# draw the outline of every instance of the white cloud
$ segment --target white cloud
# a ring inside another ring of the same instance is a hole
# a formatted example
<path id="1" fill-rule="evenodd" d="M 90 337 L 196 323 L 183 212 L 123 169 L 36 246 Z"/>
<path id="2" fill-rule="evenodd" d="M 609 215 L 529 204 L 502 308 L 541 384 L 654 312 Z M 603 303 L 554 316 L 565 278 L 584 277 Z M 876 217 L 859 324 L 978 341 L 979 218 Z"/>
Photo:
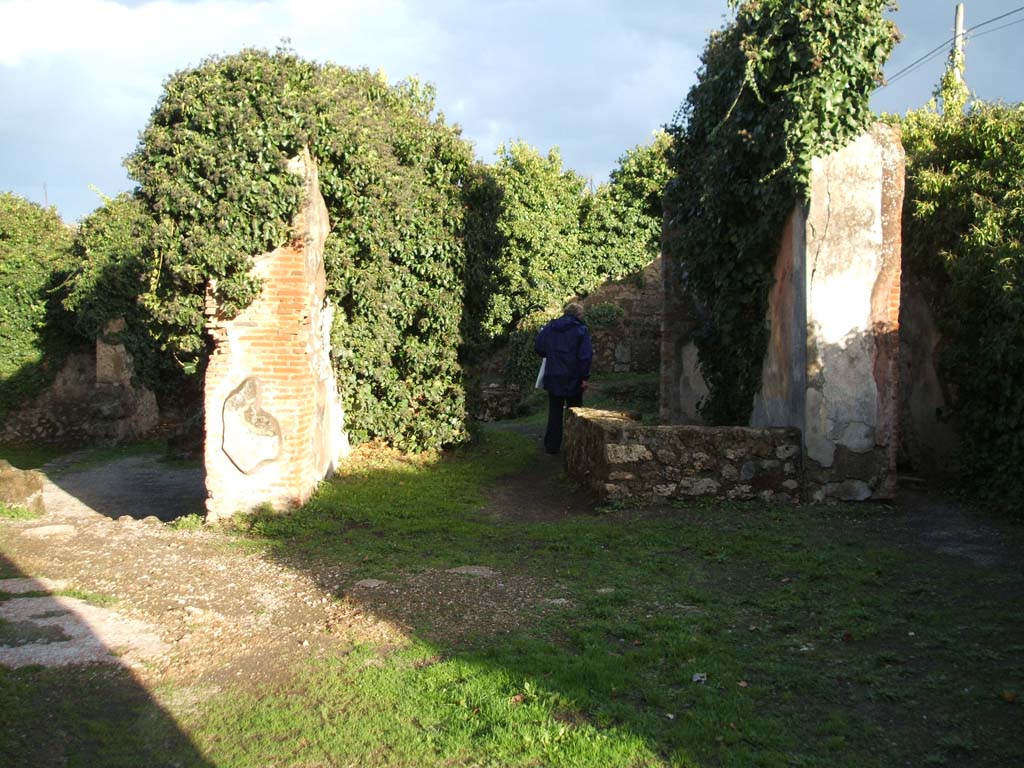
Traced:
<path id="1" fill-rule="evenodd" d="M 460 123 L 482 159 L 490 161 L 499 142 L 520 137 L 543 150 L 558 144 L 566 165 L 600 181 L 628 146 L 649 140 L 652 129 L 667 121 L 687 90 L 707 29 L 718 24 L 725 0 L 708 0 L 680 9 L 676 0 L 648 0 L 634 8 L 615 0 L 489 0 L 485 2 L 466 0 L 203 0 L 192 2 L 165 0 L 0 0 L 0 98 L 9 111 L 0 124 L 0 186 L 39 200 L 43 181 L 65 216 L 76 218 L 95 204 L 90 183 L 111 194 L 130 186 L 119 161 L 132 150 L 168 75 L 214 54 L 230 53 L 246 47 L 274 48 L 285 37 L 302 57 L 382 70 L 393 80 L 413 75 L 438 85 L 438 106 Z"/>

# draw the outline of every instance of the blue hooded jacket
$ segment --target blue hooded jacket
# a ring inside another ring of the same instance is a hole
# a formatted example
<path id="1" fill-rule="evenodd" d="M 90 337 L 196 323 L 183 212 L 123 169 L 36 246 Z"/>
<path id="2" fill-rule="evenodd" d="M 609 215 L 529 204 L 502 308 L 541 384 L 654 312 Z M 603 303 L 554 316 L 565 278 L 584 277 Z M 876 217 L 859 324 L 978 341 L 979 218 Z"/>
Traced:
<path id="1" fill-rule="evenodd" d="M 571 314 L 567 314 L 546 324 L 537 335 L 535 342 L 535 352 L 547 360 L 543 383 L 546 390 L 553 395 L 559 397 L 573 397 L 581 394 L 581 383 L 589 378 L 593 353 L 590 336 L 587 325 Z"/>

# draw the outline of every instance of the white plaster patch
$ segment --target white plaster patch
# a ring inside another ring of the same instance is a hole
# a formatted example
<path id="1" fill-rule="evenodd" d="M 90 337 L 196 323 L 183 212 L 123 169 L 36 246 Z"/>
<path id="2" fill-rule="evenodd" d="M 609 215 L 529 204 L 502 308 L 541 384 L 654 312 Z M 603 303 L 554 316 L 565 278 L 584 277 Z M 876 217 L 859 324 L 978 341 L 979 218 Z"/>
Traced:
<path id="1" fill-rule="evenodd" d="M 829 437 L 830 427 L 825 399 L 819 390 L 809 387 L 806 392 L 805 407 L 805 431 L 804 436 L 807 458 L 814 461 L 824 468 L 833 465 L 835 446 Z"/>
<path id="2" fill-rule="evenodd" d="M 873 426 L 860 422 L 852 422 L 847 424 L 842 434 L 837 441 L 840 445 L 844 446 L 854 452 L 859 453 L 863 453 L 872 450 L 875 446 L 875 430 Z"/>

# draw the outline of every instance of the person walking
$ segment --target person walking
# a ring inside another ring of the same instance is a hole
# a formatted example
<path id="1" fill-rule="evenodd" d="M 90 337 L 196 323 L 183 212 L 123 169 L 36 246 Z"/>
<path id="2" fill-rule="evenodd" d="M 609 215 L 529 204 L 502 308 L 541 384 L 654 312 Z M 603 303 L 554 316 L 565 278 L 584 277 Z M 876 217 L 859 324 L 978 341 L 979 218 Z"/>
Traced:
<path id="1" fill-rule="evenodd" d="M 583 305 L 574 302 L 566 305 L 562 316 L 546 324 L 537 335 L 535 342 L 535 352 L 546 360 L 543 378 L 543 387 L 549 394 L 549 412 L 544 441 L 545 452 L 556 455 L 561 448 L 564 411 L 566 407 L 578 407 L 582 405 L 582 397 L 588 386 L 593 354 L 589 331 L 583 320 Z"/>

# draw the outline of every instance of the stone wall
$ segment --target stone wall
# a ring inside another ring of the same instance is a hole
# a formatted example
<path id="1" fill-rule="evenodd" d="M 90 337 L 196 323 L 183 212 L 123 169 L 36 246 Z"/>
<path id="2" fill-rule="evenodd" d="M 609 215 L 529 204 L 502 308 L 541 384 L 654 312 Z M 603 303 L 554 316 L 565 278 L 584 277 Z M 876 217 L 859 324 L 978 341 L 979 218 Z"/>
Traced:
<path id="1" fill-rule="evenodd" d="M 31 401 L 9 413 L 0 432 L 0 442 L 11 444 L 49 444 L 70 446 L 119 443 L 139 439 L 154 429 L 159 419 L 157 400 L 153 392 L 133 382 L 133 366 L 131 356 L 116 336 L 124 327 L 123 321 L 114 321 L 106 327 L 104 336 L 96 340 L 94 352 L 81 352 L 70 355 L 50 386 Z"/>
<path id="2" fill-rule="evenodd" d="M 811 499 L 889 499 L 894 492 L 898 441 L 899 329 L 901 257 L 901 225 L 904 179 L 904 156 L 898 127 L 879 124 L 839 151 L 812 162 L 810 205 L 798 207 L 789 220 L 776 265 L 776 281 L 770 298 L 769 317 L 771 337 L 751 420 L 752 426 L 795 426 L 803 432 L 805 480 Z"/>
<path id="3" fill-rule="evenodd" d="M 803 435 L 805 479 L 810 499 L 889 498 L 894 491 L 898 433 L 900 262 L 904 159 L 898 128 L 879 124 L 838 152 L 813 160 L 809 206 L 798 206 L 786 224 L 777 257 L 767 319 L 771 334 L 750 422 L 752 427 L 796 427 Z M 666 303 L 662 346 L 661 421 L 672 424 L 700 424 L 697 405 L 706 392 L 692 339 L 700 311 L 686 291 L 682 276 L 685 265 L 667 262 L 664 270 Z"/>
<path id="4" fill-rule="evenodd" d="M 325 297 L 324 243 L 329 230 L 326 207 L 320 191 L 315 166 L 307 154 L 291 162 L 291 171 L 305 176 L 306 198 L 295 222 L 293 242 L 254 259 L 253 272 L 264 282 L 261 294 L 249 307 L 231 320 L 224 319 L 211 297 L 207 299 L 208 330 L 215 342 L 205 379 L 205 454 L 208 519 L 217 519 L 264 504 L 280 509 L 303 503 L 349 450 L 330 354 L 330 333 L 333 309 Z"/>
<path id="5" fill-rule="evenodd" d="M 598 373 L 625 372 L 657 372 L 660 365 L 660 345 L 663 302 L 662 259 L 659 257 L 641 271 L 624 279 L 605 283 L 580 301 L 587 310 L 607 303 L 620 309 L 622 315 L 607 325 L 589 321 L 594 351 L 593 370 Z"/>
<path id="6" fill-rule="evenodd" d="M 576 407 L 567 413 L 563 447 L 568 475 L 602 501 L 632 499 L 647 501 L 708 497 L 793 502 L 801 498 L 800 435 L 798 430 L 789 428 L 761 429 L 742 427 L 644 426 L 621 413 Z"/>

